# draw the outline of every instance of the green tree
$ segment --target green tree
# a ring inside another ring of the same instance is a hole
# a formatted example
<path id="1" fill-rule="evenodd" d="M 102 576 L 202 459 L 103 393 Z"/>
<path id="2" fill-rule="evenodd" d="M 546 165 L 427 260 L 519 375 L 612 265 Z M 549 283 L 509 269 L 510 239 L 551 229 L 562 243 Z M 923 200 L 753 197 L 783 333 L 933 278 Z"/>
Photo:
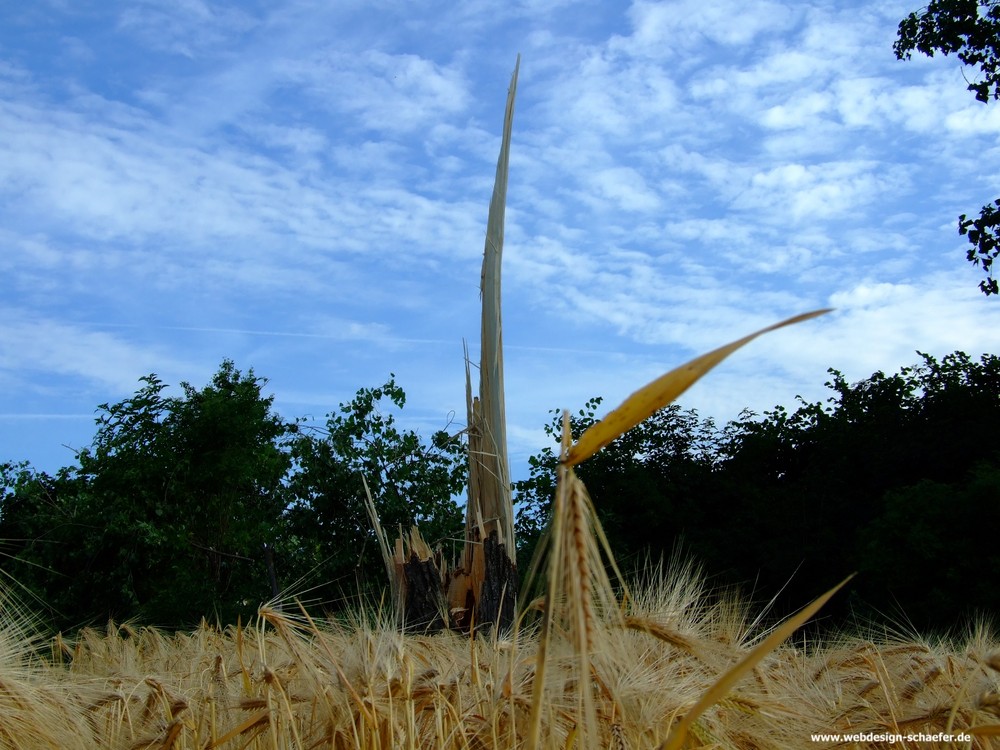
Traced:
<path id="1" fill-rule="evenodd" d="M 312 581 L 321 582 L 311 587 L 309 596 L 335 609 L 345 592 L 358 589 L 372 593 L 386 587 L 385 570 L 365 504 L 364 478 L 373 496 L 381 524 L 388 533 L 418 524 L 425 539 L 432 544 L 461 540 L 463 520 L 456 498 L 464 488 L 466 459 L 460 438 L 440 429 L 426 442 L 416 431 L 400 429 L 392 412 L 403 409 L 406 394 L 392 376 L 380 387 L 360 389 L 349 403 L 343 403 L 327 419 L 325 429 L 299 433 L 290 446 L 296 469 L 287 486 L 293 500 L 287 515 L 297 567 L 306 587 Z"/>
<path id="2" fill-rule="evenodd" d="M 696 412 L 671 404 L 607 446 L 575 469 L 594 502 L 602 525 L 620 563 L 633 567 L 641 565 L 650 551 L 654 553 L 669 549 L 678 536 L 690 540 L 699 517 L 700 500 L 712 480 L 713 469 L 720 456 L 718 433 L 713 420 L 701 420 Z M 529 478 L 514 483 L 518 510 L 519 568 L 523 571 L 548 520 L 554 495 L 557 458 L 553 448 L 547 448 L 529 459 Z M 570 418 L 571 432 L 575 439 L 595 422 L 602 399 L 595 397 Z M 556 442 L 561 434 L 561 411 L 552 409 L 552 419 L 544 430 Z"/>
<path id="3" fill-rule="evenodd" d="M 1000 2 L 996 0 L 931 0 L 923 11 L 911 13 L 900 23 L 894 49 L 897 59 L 910 59 L 914 50 L 932 57 L 936 51 L 946 55 L 955 54 L 963 64 L 978 69 L 981 78 L 970 82 L 967 87 L 983 104 L 1000 98 Z M 979 285 L 986 295 L 997 294 L 1000 289 L 993 275 L 993 263 L 1000 251 L 998 244 L 998 231 L 1000 224 L 1000 198 L 982 207 L 978 218 L 968 218 L 966 214 L 959 216 L 958 232 L 967 238 L 972 247 L 967 251 L 967 260 L 982 268 L 987 277 Z"/>
<path id="4" fill-rule="evenodd" d="M 2 485 L 0 496 L 0 569 L 7 583 L 23 595 L 27 605 L 40 614 L 53 612 L 53 607 L 61 604 L 58 592 L 68 589 L 73 580 L 66 572 L 74 570 L 74 545 L 67 542 L 84 533 L 85 527 L 78 523 L 80 491 L 80 482 L 73 468 L 62 468 L 54 476 L 35 471 L 26 463 L 13 464 L 8 462 L 0 465 L 0 481 Z"/>
<path id="5" fill-rule="evenodd" d="M 463 518 L 456 499 L 464 487 L 466 460 L 461 438 L 440 430 L 426 442 L 416 431 L 400 429 L 393 414 L 405 404 L 405 394 L 392 377 L 380 387 L 359 390 L 354 399 L 329 416 L 324 430 L 308 431 L 277 416 L 261 390 L 266 381 L 249 372 L 244 376 L 226 359 L 208 386 L 198 389 L 182 382 L 180 397 L 166 396 L 166 385 L 155 374 L 140 378 L 141 386 L 129 399 L 98 406 L 97 431 L 90 447 L 78 453 L 79 466 L 63 468 L 53 477 L 22 464 L 0 464 L 0 569 L 47 606 L 54 626 L 64 630 L 89 622 L 131 618 L 168 627 L 185 627 L 205 616 L 225 623 L 250 619 L 275 590 L 332 603 L 359 584 L 374 593 L 388 585 L 365 505 L 362 476 L 369 484 L 385 530 L 418 524 L 429 542 L 461 541 Z"/>
<path id="6" fill-rule="evenodd" d="M 94 620 L 134 618 L 163 626 L 187 626 L 205 616 L 227 622 L 253 615 L 259 603 L 272 595 L 265 551 L 280 541 L 285 499 L 283 480 L 292 462 L 280 443 L 292 429 L 271 411 L 272 398 L 260 394 L 265 382 L 250 371 L 244 376 L 226 359 L 208 386 L 199 390 L 183 382 L 183 397 L 164 396 L 165 384 L 153 374 L 140 378 L 143 385 L 131 398 L 98 407 L 98 430 L 91 447 L 78 453 L 79 468 L 62 470 L 55 478 L 20 471 L 0 514 L 0 536 L 20 539 L 19 562 L 7 568 L 18 580 L 32 580 L 39 594 L 52 603 L 55 624 L 63 628 Z"/>
<path id="7" fill-rule="evenodd" d="M 679 542 L 721 584 L 753 585 L 768 598 L 778 591 L 777 612 L 787 611 L 855 570 L 860 573 L 851 586 L 853 600 L 825 608 L 827 617 L 884 612 L 892 600 L 920 627 L 951 626 L 959 613 L 992 608 L 997 600 L 985 578 L 972 576 L 977 563 L 992 560 L 981 534 L 991 526 L 1000 458 L 992 433 L 1000 415 L 1000 358 L 985 354 L 978 362 L 958 351 L 939 360 L 923 353 L 923 362 L 893 374 L 878 372 L 860 382 L 849 382 L 840 371 L 831 370 L 830 397 L 823 402 L 801 402 L 793 411 L 779 407 L 762 415 L 747 412 L 721 430 L 671 405 L 578 467 L 620 562 L 668 554 Z M 556 457 L 549 449 L 531 460 L 532 475 L 518 486 L 520 535 L 536 531 L 548 516 Z M 597 400 L 593 400 L 572 419 L 574 435 L 593 422 Z M 914 571 L 935 595 L 923 596 L 912 582 Z M 557 421 L 546 429 L 555 438 Z"/>

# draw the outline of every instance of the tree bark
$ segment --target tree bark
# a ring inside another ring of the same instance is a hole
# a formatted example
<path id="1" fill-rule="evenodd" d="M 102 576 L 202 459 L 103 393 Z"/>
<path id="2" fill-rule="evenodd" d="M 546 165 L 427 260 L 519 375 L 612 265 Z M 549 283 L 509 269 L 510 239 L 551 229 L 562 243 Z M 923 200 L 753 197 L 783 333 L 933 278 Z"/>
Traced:
<path id="1" fill-rule="evenodd" d="M 449 624 L 444 620 L 447 615 L 442 590 L 441 574 L 434 557 L 421 560 L 416 551 L 411 550 L 409 558 L 403 565 L 404 589 L 403 627 L 406 632 L 425 633 L 437 633 Z"/>
<path id="2" fill-rule="evenodd" d="M 514 622 L 518 581 L 517 571 L 510 554 L 499 540 L 498 533 L 493 530 L 483 543 L 485 572 L 476 609 L 476 623 L 486 626 L 495 626 L 498 632 L 511 629 Z"/>
<path id="3" fill-rule="evenodd" d="M 277 580 L 273 552 L 273 547 L 269 544 L 264 544 L 264 557 L 270 586 L 273 598 L 277 601 L 280 595 L 280 591 Z"/>

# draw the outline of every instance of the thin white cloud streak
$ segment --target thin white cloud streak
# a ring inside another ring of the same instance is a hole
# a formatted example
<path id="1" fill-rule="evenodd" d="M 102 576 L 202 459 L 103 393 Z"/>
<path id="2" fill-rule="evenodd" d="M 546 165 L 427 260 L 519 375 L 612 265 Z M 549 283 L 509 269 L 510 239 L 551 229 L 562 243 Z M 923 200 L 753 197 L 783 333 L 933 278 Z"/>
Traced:
<path id="1" fill-rule="evenodd" d="M 73 421 L 85 419 L 92 422 L 94 418 L 93 413 L 74 414 L 72 413 L 53 413 L 49 414 L 43 413 L 0 413 L 0 420 L 13 421 L 23 420 L 30 421 L 67 420 Z"/>
<path id="2" fill-rule="evenodd" d="M 6 382 L 16 382 L 20 389 L 33 390 L 33 374 L 40 373 L 82 378 L 120 392 L 132 390 L 139 374 L 157 371 L 183 372 L 191 369 L 192 362 L 181 357 L 168 345 L 150 346 L 134 345 L 110 334 L 56 321 L 25 319 L 16 312 L 5 310 L 0 312 L 0 374 Z"/>
<path id="3" fill-rule="evenodd" d="M 362 53 L 341 53 L 330 49 L 306 60 L 286 63 L 279 68 L 284 83 L 301 87 L 307 95 L 320 101 L 330 110 L 347 114 L 355 126 L 386 133 L 398 133 L 425 129 L 465 110 L 470 96 L 467 84 L 458 72 L 411 54 L 391 55 L 373 49 Z"/>
<path id="4" fill-rule="evenodd" d="M 45 371 L 132 391 L 137 375 L 169 365 L 174 380 L 208 372 L 225 353 L 273 365 L 268 377 L 318 410 L 392 368 L 407 373 L 411 402 L 434 413 L 461 396 L 461 360 L 422 350 L 477 335 L 476 295 L 483 230 L 499 140 L 499 119 L 514 48 L 525 51 L 514 131 L 505 265 L 511 428 L 524 455 L 550 408 L 600 394 L 622 397 L 666 368 L 787 315 L 833 303 L 840 309 L 827 319 L 756 342 L 685 397 L 727 417 L 744 404 L 771 405 L 807 388 L 821 389 L 826 366 L 837 366 L 859 378 L 888 363 L 909 364 L 915 348 L 985 350 L 997 342 L 990 326 L 975 325 L 984 308 L 954 232 L 955 217 L 993 198 L 998 150 L 996 111 L 975 106 L 951 60 L 895 62 L 890 43 L 906 4 L 637 2 L 627 7 L 591 6 L 608 27 L 580 17 L 580 9 L 513 3 L 488 16 L 477 2 L 451 8 L 281 2 L 265 11 L 192 1 L 184 5 L 144 1 L 119 17 L 122 43 L 152 46 L 149 67 L 112 91 L 100 76 L 78 76 L 66 97 L 58 73 L 0 59 L 0 218 L 3 222 L 0 290 L 18 295 L 14 346 L 26 346 L 5 377 Z M 86 327 L 86 319 L 132 324 L 147 333 L 117 337 Z M 340 355 L 307 345 L 328 336 L 344 347 Z M 109 355 L 107 367 L 84 354 L 79 342 Z M 326 383 L 310 371 L 329 367 Z M 48 345 L 24 340 L 51 334 Z M 91 40 L 76 45 L 81 61 Z"/>
<path id="5" fill-rule="evenodd" d="M 215 333 L 265 337 L 303 339 L 322 339 L 340 341 L 361 341 L 371 343 L 409 344 L 422 345 L 454 345 L 454 342 L 441 339 L 410 338 L 385 335 L 385 326 L 377 324 L 363 324 L 348 322 L 342 324 L 342 330 L 328 333 L 246 329 L 194 326 L 142 326 L 134 324 L 108 323 L 90 323 L 95 327 L 101 327 L 139 329 L 150 329 L 198 333 Z"/>
<path id="6" fill-rule="evenodd" d="M 117 26 L 121 30 L 135 35 L 151 48 L 161 50 L 188 58 L 194 58 L 227 42 L 233 34 L 245 33 L 257 24 L 251 16 L 232 7 L 224 7 L 199 0 L 175 0 L 169 3 L 163 3 L 156 0 L 140 0 L 122 10 L 118 17 Z"/>

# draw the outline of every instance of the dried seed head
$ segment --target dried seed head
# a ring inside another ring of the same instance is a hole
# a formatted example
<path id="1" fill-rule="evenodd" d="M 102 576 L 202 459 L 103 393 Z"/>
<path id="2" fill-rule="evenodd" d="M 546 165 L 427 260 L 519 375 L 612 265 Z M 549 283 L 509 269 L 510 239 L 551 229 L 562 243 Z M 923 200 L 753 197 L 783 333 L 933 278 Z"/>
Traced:
<path id="1" fill-rule="evenodd" d="M 986 662 L 989 667 L 996 671 L 1000 672 L 1000 651 L 992 654 L 988 657 Z"/>

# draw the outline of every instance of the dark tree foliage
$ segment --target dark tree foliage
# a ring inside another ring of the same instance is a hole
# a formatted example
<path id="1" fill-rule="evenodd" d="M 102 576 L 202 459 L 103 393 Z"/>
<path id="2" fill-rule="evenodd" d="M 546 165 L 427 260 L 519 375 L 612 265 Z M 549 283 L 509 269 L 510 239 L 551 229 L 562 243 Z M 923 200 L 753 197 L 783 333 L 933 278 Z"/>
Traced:
<path id="1" fill-rule="evenodd" d="M 380 387 L 359 389 L 354 399 L 329 415 L 325 429 L 299 435 L 290 446 L 297 467 L 287 485 L 294 500 L 288 511 L 288 526 L 294 542 L 297 569 L 307 581 L 323 582 L 310 590 L 308 597 L 335 608 L 350 592 L 377 593 L 387 584 L 379 549 L 365 505 L 364 477 L 373 496 L 383 529 L 392 537 L 416 524 L 427 542 L 446 547 L 463 536 L 463 516 L 455 498 L 465 487 L 465 453 L 460 439 L 442 430 L 434 433 L 428 445 L 414 430 L 400 430 L 390 409 L 399 410 L 405 405 L 405 394 L 391 377 Z"/>
<path id="2" fill-rule="evenodd" d="M 868 588 L 884 593 L 881 608 L 891 616 L 896 614 L 897 602 L 920 602 L 923 610 L 946 622 L 948 613 L 960 612 L 971 604 L 980 611 L 996 616 L 1000 604 L 994 571 L 1000 570 L 1000 554 L 995 531 L 1000 523 L 1000 468 L 996 462 L 983 462 L 975 465 L 963 478 L 951 483 L 927 479 L 886 493 L 882 513 L 857 536 L 859 566 L 868 572 Z M 904 608 L 903 615 L 909 615 L 909 608 Z M 922 620 L 924 613 L 915 612 Z"/>
<path id="3" fill-rule="evenodd" d="M 79 464 L 49 476 L 22 464 L 0 464 L 0 573 L 59 629 L 126 619 L 173 628 L 191 626 L 204 617 L 224 624 L 252 620 L 260 604 L 277 593 L 323 600 L 327 610 L 360 582 L 376 594 L 388 584 L 364 504 L 363 476 L 367 479 L 385 527 L 391 533 L 417 521 L 428 540 L 444 540 L 461 534 L 462 516 L 454 498 L 464 487 L 464 456 L 459 439 L 438 431 L 427 445 L 415 431 L 402 430 L 380 407 L 384 400 L 401 409 L 406 396 L 393 379 L 378 388 L 360 390 L 354 400 L 329 417 L 326 431 L 304 433 L 300 423 L 286 423 L 272 411 L 272 399 L 260 393 L 265 381 L 225 361 L 209 385 L 199 390 L 185 383 L 180 397 L 165 396 L 166 385 L 155 374 L 144 377 L 134 395 L 118 403 L 98 406 L 97 431 L 91 446 L 77 455 Z"/>
<path id="4" fill-rule="evenodd" d="M 687 535 L 686 522 L 698 515 L 698 497 L 719 458 L 718 433 L 712 420 L 700 420 L 696 411 L 687 411 L 670 404 L 575 469 L 598 505 L 602 526 L 621 563 L 634 567 L 643 565 L 645 550 L 664 546 L 662 540 Z M 518 509 L 517 532 L 521 557 L 518 569 L 527 570 L 526 560 L 546 524 L 554 495 L 554 480 L 557 457 L 553 449 L 545 449 L 542 453 L 529 459 L 529 478 L 514 484 Z M 595 422 L 602 399 L 593 398 L 569 420 L 574 439 Z M 561 411 L 553 409 L 551 422 L 545 427 L 545 432 L 557 442 L 561 433 Z"/>
<path id="5" fill-rule="evenodd" d="M 884 522 L 887 494 L 924 481 L 952 484 L 964 482 L 977 462 L 1000 463 L 991 446 L 988 423 L 1000 415 L 1000 363 L 992 356 L 977 364 L 960 352 L 938 361 L 926 354 L 922 363 L 890 376 L 880 372 L 859 383 L 849 384 L 841 373 L 831 369 L 832 379 L 827 385 L 836 393 L 827 403 L 802 404 L 792 415 L 781 409 L 739 423 L 714 496 L 719 518 L 732 511 L 739 534 L 716 530 L 714 548 L 725 558 L 719 561 L 729 570 L 739 570 L 748 560 L 755 561 L 761 582 L 777 589 L 793 576 L 787 598 L 803 601 L 857 569 L 861 574 L 852 586 L 855 607 L 865 612 L 895 609 L 894 600 L 914 622 L 925 624 L 952 622 L 959 611 L 973 603 L 956 592 L 949 612 L 934 609 L 918 597 L 902 598 L 896 586 L 885 586 L 886 576 L 901 584 L 912 572 L 890 557 L 890 544 L 883 547 L 886 558 L 879 562 L 869 537 L 866 555 L 860 555 L 860 533 Z M 1000 599 L 980 600 L 975 605 L 985 609 L 1000 604 Z M 956 540 L 950 548 L 964 555 L 964 546 Z M 954 560 L 938 559 L 943 568 Z"/>
<path id="6" fill-rule="evenodd" d="M 910 14 L 900 23 L 894 49 L 897 59 L 910 59 L 914 50 L 933 57 L 936 51 L 946 55 L 955 54 L 963 64 L 977 69 L 981 77 L 968 83 L 968 88 L 983 104 L 1000 98 L 1000 3 L 996 0 L 932 0 L 922 12 Z M 959 216 L 958 232 L 967 238 L 972 247 L 967 251 L 967 260 L 982 268 L 987 277 L 979 285 L 986 295 L 997 294 L 1000 289 L 993 275 L 993 263 L 998 254 L 998 234 L 1000 198 L 982 207 L 979 218 L 967 218 L 966 213 Z"/>
<path id="7" fill-rule="evenodd" d="M 0 571 L 3 579 L 0 584 L 9 588 L 32 612 L 50 614 L 62 591 L 66 590 L 73 580 L 67 572 L 73 570 L 75 550 L 65 541 L 86 532 L 87 528 L 76 521 L 79 515 L 79 482 L 73 469 L 63 468 L 54 476 L 36 472 L 26 463 L 13 464 L 8 462 L 0 466 L 1 493 L 0 498 Z"/>
<path id="8" fill-rule="evenodd" d="M 826 607 L 827 617 L 895 617 L 922 628 L 953 626 L 962 615 L 1000 611 L 1000 594 L 989 573 L 997 561 L 995 546 L 987 537 L 1000 521 L 1000 453 L 991 434 L 1000 416 L 1000 358 L 987 354 L 978 363 L 959 351 L 939 361 L 925 354 L 921 363 L 890 376 L 880 372 L 854 384 L 834 369 L 828 386 L 834 393 L 825 403 L 801 403 L 793 412 L 779 407 L 760 416 L 748 412 L 722 429 L 673 405 L 578 468 L 620 559 L 641 561 L 670 553 L 679 542 L 719 583 L 751 585 L 766 598 L 779 591 L 778 612 L 789 612 L 858 570 L 847 604 Z M 523 532 L 541 527 L 548 511 L 554 455 L 548 450 L 532 460 L 532 476 L 517 486 Z M 573 420 L 581 428 L 593 420 L 596 399 Z"/>
<path id="9" fill-rule="evenodd" d="M 1000 251 L 998 244 L 998 231 L 1000 227 L 1000 199 L 996 199 L 993 203 L 983 206 L 978 218 L 970 219 L 963 213 L 959 218 L 959 233 L 967 237 L 972 247 L 967 252 L 967 259 L 975 265 L 981 266 L 988 277 L 980 282 L 980 288 L 987 296 L 1000 293 L 997 280 L 993 276 L 993 263 Z"/>
<path id="10" fill-rule="evenodd" d="M 894 51 L 898 59 L 910 59 L 914 49 L 932 58 L 937 51 L 945 55 L 955 54 L 964 65 L 978 68 L 983 78 L 969 83 L 968 88 L 978 100 L 985 103 L 991 99 L 1000 99 L 1000 4 L 995 0 L 931 0 L 923 11 L 909 14 L 899 25 L 897 40 L 894 44 Z"/>
<path id="11" fill-rule="evenodd" d="M 141 378 L 143 385 L 131 398 L 98 407 L 97 432 L 91 447 L 78 453 L 79 466 L 50 477 L 22 470 L 13 484 L 13 493 L 0 512 L 0 536 L 19 540 L 18 565 L 5 566 L 17 580 L 31 581 L 52 607 L 57 625 L 69 628 L 85 621 L 136 618 L 146 623 L 177 626 L 195 624 L 201 617 L 228 622 L 251 615 L 272 593 L 265 563 L 265 548 L 278 540 L 276 523 L 285 504 L 282 480 L 291 462 L 280 443 L 290 428 L 270 410 L 272 399 L 261 396 L 262 379 L 240 372 L 226 360 L 207 387 L 199 390 L 182 383 L 183 397 L 164 396 L 166 385 L 153 374 Z"/>

